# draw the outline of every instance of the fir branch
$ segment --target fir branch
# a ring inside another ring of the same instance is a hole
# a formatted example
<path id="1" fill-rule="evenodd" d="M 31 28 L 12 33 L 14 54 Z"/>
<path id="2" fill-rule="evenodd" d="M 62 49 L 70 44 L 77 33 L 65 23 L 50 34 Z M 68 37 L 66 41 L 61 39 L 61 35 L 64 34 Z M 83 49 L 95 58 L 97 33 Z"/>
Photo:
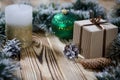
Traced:
<path id="1" fill-rule="evenodd" d="M 109 20 L 110 22 L 118 27 L 118 34 L 120 31 L 120 17 L 111 17 L 113 18 L 109 18 Z"/>
<path id="2" fill-rule="evenodd" d="M 115 18 L 120 17 L 120 5 L 118 4 L 117 4 L 112 8 L 110 16 L 113 18 Z"/>
<path id="3" fill-rule="evenodd" d="M 84 0 L 77 0 L 75 4 L 74 5 L 74 9 L 77 10 L 81 10 L 79 9 L 84 10 L 89 10 L 95 8 L 93 7 L 97 5 L 97 4 L 89 0 L 90 1 L 86 0 L 82 1 Z M 95 2 L 96 2 L 96 1 L 95 0 Z"/>
<path id="4" fill-rule="evenodd" d="M 53 13 L 54 7 L 52 5 L 52 4 L 48 7 L 45 5 L 39 5 L 41 6 L 36 9 L 35 10 L 33 13 L 34 14 L 33 18 L 34 16 L 33 21 L 33 26 L 43 30 L 43 31 L 47 31 L 48 32 L 51 25 L 51 21 L 52 17 L 54 14 Z"/>
<path id="5" fill-rule="evenodd" d="M 0 80 L 18 80 L 18 79 L 14 74 L 15 71 L 19 68 L 20 68 L 19 62 L 16 62 L 10 59 L 3 58 L 5 59 L 0 59 Z"/>
<path id="6" fill-rule="evenodd" d="M 36 31 L 36 29 L 40 29 L 46 32 L 51 32 L 51 28 L 52 24 L 51 26 L 51 21 L 54 15 L 61 12 L 62 9 L 67 8 L 68 10 L 68 7 L 63 6 L 63 7 L 57 4 L 49 4 L 51 5 L 46 6 L 48 5 L 41 5 L 37 8 L 35 9 L 33 13 L 33 18 L 34 16 L 33 21 L 34 31 Z M 69 7 L 69 11 L 77 16 L 78 16 L 78 20 L 82 20 L 90 18 L 89 13 L 89 11 L 75 10 L 71 8 L 71 10 Z"/>
<path id="7" fill-rule="evenodd" d="M 73 14 L 78 16 L 78 20 L 82 20 L 89 19 L 90 18 L 89 11 L 76 10 L 72 9 L 71 8 L 70 12 L 73 13 Z"/>
<path id="8" fill-rule="evenodd" d="M 101 72 L 95 73 L 96 76 L 98 80 L 120 80 L 120 62 L 117 66 L 113 66 L 107 67 Z"/>
<path id="9" fill-rule="evenodd" d="M 18 68 L 20 68 L 19 62 L 15 61 L 13 61 L 15 60 L 10 57 L 14 55 L 19 55 L 20 53 L 20 49 L 19 44 L 20 46 L 19 40 L 14 39 L 12 40 L 7 40 L 9 41 L 5 42 L 5 46 L 3 46 L 4 44 L 4 42 L 3 38 L 4 39 L 6 37 L 2 36 L 0 40 L 1 40 L 3 40 L 3 41 L 3 42 L 1 42 L 0 46 L 1 48 L 0 55 L 1 53 L 0 58 L 0 80 L 18 80 L 18 78 L 14 75 L 15 71 L 17 71 Z M 1 46 L 2 44 L 2 47 Z"/>
<path id="10" fill-rule="evenodd" d="M 15 39 L 9 40 L 5 43 L 5 45 L 2 50 L 3 57 L 10 57 L 8 58 L 18 57 L 19 59 L 20 53 L 20 43 L 21 45 L 20 41 L 14 38 Z"/>
<path id="11" fill-rule="evenodd" d="M 115 0 L 117 4 L 120 4 L 120 0 Z"/>
<path id="12" fill-rule="evenodd" d="M 109 49 L 109 53 L 108 57 L 111 58 L 111 59 L 117 61 L 115 62 L 120 62 L 120 32 L 117 37 L 113 42 Z"/>
<path id="13" fill-rule="evenodd" d="M 93 10 L 94 14 L 95 17 L 102 16 L 102 18 L 106 18 L 106 16 L 105 9 L 99 4 L 94 0 L 83 0 L 85 1 L 81 0 L 77 0 L 75 4 L 74 5 L 73 9 L 77 10 L 81 10 L 86 11 Z"/>
<path id="14" fill-rule="evenodd" d="M 45 4 L 40 5 L 39 7 L 34 10 L 33 15 L 34 19 L 33 17 L 33 24 L 34 28 L 33 28 L 35 31 L 39 29 L 40 29 L 46 32 L 51 32 L 51 21 L 54 15 L 61 12 L 62 9 L 67 9 L 71 12 L 77 16 L 78 16 L 78 20 L 84 20 L 90 18 L 89 11 L 89 10 L 93 10 L 94 11 L 94 15 L 95 17 L 102 16 L 103 18 L 107 18 L 106 17 L 105 9 L 95 1 L 89 0 L 83 0 L 85 1 L 81 0 L 77 0 L 76 3 L 70 4 L 69 2 L 67 5 L 67 3 L 64 5 L 56 4 L 52 3 L 48 5 L 43 5 Z"/>
<path id="15" fill-rule="evenodd" d="M 110 11 L 110 13 L 108 19 L 111 23 L 117 26 L 118 26 L 118 32 L 120 32 L 120 1 L 118 0 L 116 0 L 116 5 L 112 7 L 114 8 Z"/>
<path id="16" fill-rule="evenodd" d="M 3 12 L 0 12 L 0 34 L 3 34 L 4 36 L 5 32 L 5 16 Z"/>
<path id="17" fill-rule="evenodd" d="M 0 52 L 3 47 L 6 40 L 6 36 L 1 34 L 0 35 Z"/>

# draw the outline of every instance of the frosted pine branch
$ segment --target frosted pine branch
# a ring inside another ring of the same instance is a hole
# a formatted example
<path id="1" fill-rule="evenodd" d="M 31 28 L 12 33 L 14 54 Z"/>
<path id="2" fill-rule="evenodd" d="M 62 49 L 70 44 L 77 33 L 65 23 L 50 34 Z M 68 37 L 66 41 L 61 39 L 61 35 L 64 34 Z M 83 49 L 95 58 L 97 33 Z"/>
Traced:
<path id="1" fill-rule="evenodd" d="M 8 40 L 2 50 L 2 54 L 7 57 L 17 56 L 20 55 L 20 48 L 21 50 L 20 45 L 21 44 L 20 41 L 14 38 L 15 39 L 9 40 Z"/>

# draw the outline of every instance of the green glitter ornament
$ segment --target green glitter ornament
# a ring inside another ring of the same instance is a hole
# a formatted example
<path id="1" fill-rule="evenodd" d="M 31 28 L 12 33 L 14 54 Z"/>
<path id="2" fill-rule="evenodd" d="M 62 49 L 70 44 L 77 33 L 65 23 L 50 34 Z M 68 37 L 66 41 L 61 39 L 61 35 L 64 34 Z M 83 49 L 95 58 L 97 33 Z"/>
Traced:
<path id="1" fill-rule="evenodd" d="M 77 16 L 70 12 L 64 9 L 63 8 L 62 12 L 59 13 L 54 16 L 52 20 L 52 29 L 56 36 L 57 36 L 62 39 L 72 39 L 73 35 L 73 29 L 74 21 L 77 20 Z"/>

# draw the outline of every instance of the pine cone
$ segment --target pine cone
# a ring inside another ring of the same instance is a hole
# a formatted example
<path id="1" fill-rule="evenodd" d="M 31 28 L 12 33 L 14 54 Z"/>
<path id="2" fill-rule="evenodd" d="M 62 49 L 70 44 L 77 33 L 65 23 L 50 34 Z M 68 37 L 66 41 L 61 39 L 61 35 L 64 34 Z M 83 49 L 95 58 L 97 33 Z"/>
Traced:
<path id="1" fill-rule="evenodd" d="M 89 69 L 103 69 L 105 67 L 109 66 L 111 63 L 112 65 L 112 63 L 111 59 L 103 58 L 97 58 L 93 59 L 83 59 L 78 62 L 82 64 L 84 68 Z"/>
<path id="2" fill-rule="evenodd" d="M 66 45 L 63 52 L 64 52 L 64 55 L 69 59 L 71 59 L 78 58 L 79 50 L 77 46 L 71 43 L 67 45 Z"/>

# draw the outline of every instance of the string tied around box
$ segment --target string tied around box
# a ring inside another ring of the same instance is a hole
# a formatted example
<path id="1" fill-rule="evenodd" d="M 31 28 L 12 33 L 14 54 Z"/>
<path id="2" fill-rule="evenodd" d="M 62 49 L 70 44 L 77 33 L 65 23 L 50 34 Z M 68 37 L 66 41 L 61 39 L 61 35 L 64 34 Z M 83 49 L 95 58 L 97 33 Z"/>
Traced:
<path id="1" fill-rule="evenodd" d="M 91 10 L 89 11 L 90 17 L 90 22 L 92 23 L 83 25 L 81 27 L 80 39 L 82 39 L 83 31 L 83 27 L 87 26 L 96 25 L 96 27 L 101 28 L 99 29 L 103 30 L 103 52 L 102 50 L 103 54 L 101 55 L 105 56 L 105 49 L 106 39 L 105 41 L 106 37 L 106 29 L 104 28 L 105 27 L 100 24 L 104 24 L 108 22 L 109 21 L 102 21 L 101 16 L 99 16 L 95 18 L 94 16 L 94 12 Z M 80 53 L 82 53 L 83 52 L 81 48 L 80 49 Z M 78 47 L 80 47 L 82 42 L 80 42 L 80 46 Z"/>

